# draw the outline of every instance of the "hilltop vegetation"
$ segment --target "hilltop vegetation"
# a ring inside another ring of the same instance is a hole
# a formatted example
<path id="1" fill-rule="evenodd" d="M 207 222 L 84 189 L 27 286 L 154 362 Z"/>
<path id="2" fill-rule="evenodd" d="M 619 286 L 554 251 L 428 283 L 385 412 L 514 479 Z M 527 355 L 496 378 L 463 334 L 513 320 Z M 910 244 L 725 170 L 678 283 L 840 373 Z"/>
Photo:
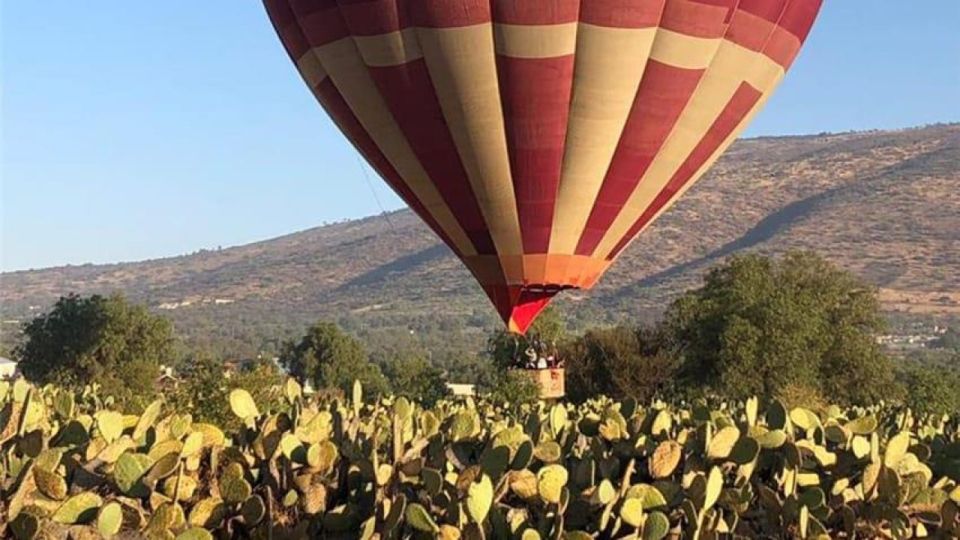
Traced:
<path id="1" fill-rule="evenodd" d="M 228 390 L 241 387 L 257 394 L 279 380 L 281 367 L 301 384 L 323 391 L 343 392 L 357 379 L 374 394 L 393 392 L 430 403 L 444 397 L 446 380 L 473 383 L 496 399 L 525 402 L 535 400 L 537 393 L 511 369 L 527 365 L 527 355 L 563 360 L 569 374 L 568 397 L 581 402 L 603 393 L 617 399 L 702 398 L 744 399 L 750 395 L 809 404 L 830 401 L 844 405 L 871 405 L 882 400 L 902 403 L 922 413 L 950 413 L 960 409 L 960 398 L 951 387 L 960 383 L 956 366 L 895 365 L 874 338 L 884 327 L 875 290 L 813 253 L 791 252 L 779 260 L 755 255 L 736 256 L 709 271 L 702 287 L 689 291 L 673 302 L 659 324 L 590 329 L 582 334 L 568 330 L 556 308 L 546 311 L 524 338 L 500 330 L 489 335 L 485 349 L 446 365 L 428 356 L 399 350 L 387 355 L 368 352 L 363 343 L 330 322 L 317 321 L 300 337 L 283 341 L 277 361 L 259 358 L 232 370 L 206 350 L 179 351 L 169 322 L 119 297 L 66 297 L 26 326 L 24 342 L 14 351 L 24 376 L 39 384 L 54 384 L 76 390 L 98 383 L 125 412 L 136 412 L 160 390 L 202 419 L 225 421 L 222 415 Z M 173 391 L 154 387 L 162 365 L 175 367 L 175 377 L 183 382 Z M 229 371 L 238 373 L 225 385 L 220 379 Z"/>
<path id="2" fill-rule="evenodd" d="M 960 124 L 899 131 L 764 138 L 738 141 L 711 172 L 633 244 L 593 291 L 563 293 L 558 303 L 568 325 L 580 331 L 590 326 L 648 322 L 657 319 L 675 297 L 698 285 L 705 270 L 729 255 L 747 250 L 777 255 L 792 249 L 812 249 L 878 287 L 883 310 L 903 325 L 919 320 L 960 321 L 960 250 L 956 249 L 960 227 Z M 278 355 L 283 339 L 294 338 L 317 319 L 334 321 L 378 355 L 429 351 L 435 361 L 451 363 L 480 349 L 497 320 L 479 288 L 447 249 L 408 211 L 331 225 L 249 245 L 139 263 L 75 266 L 0 275 L 0 313 L 4 320 L 28 320 L 68 293 L 107 295 L 116 291 L 171 318 L 180 334 L 192 345 L 236 357 L 254 357 L 261 349 Z M 5 342 L 18 325 L 3 324 Z"/>

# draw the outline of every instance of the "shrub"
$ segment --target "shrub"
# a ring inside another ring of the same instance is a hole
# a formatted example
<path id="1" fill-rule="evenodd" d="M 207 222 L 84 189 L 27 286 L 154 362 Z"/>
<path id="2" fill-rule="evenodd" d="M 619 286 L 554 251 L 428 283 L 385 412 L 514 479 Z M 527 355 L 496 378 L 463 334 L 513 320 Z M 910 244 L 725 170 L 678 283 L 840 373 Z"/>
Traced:
<path id="1" fill-rule="evenodd" d="M 390 383 L 393 393 L 412 399 L 419 400 L 431 405 L 448 394 L 443 371 L 429 364 L 422 358 L 414 357 L 412 358 L 396 358 L 386 365 L 385 374 Z"/>
<path id="2" fill-rule="evenodd" d="M 905 403 L 913 410 L 921 414 L 957 414 L 960 409 L 960 378 L 955 371 L 940 368 L 928 367 L 918 365 L 907 368 L 904 375 L 906 388 L 905 397 Z"/>
<path id="3" fill-rule="evenodd" d="M 598 395 L 606 394 L 616 399 L 632 397 L 641 401 L 648 401 L 656 394 L 666 389 L 675 374 L 677 363 L 676 358 L 665 349 L 660 349 L 653 343 L 649 332 L 622 327 L 589 331 L 583 336 L 574 340 L 565 347 L 561 355 L 566 361 L 566 383 L 568 398 L 580 402 Z"/>
<path id="4" fill-rule="evenodd" d="M 488 387 L 483 388 L 486 398 L 495 403 L 528 404 L 536 402 L 539 397 L 540 388 L 526 370 L 518 369 L 508 369 L 495 372 L 492 376 Z"/>
<path id="5" fill-rule="evenodd" d="M 277 389 L 284 377 L 272 362 L 262 361 L 252 362 L 236 372 L 228 371 L 223 361 L 206 355 L 201 355 L 185 363 L 179 374 L 179 383 L 174 392 L 167 398 L 176 410 L 189 412 L 197 422 L 210 423 L 229 429 L 237 429 L 242 425 L 230 411 L 228 395 L 233 389 L 243 389 L 252 395 L 257 402 L 266 406 L 271 410 L 276 409 L 279 404 L 280 395 Z"/>
<path id="6" fill-rule="evenodd" d="M 290 341 L 284 344 L 279 358 L 282 366 L 301 383 L 309 382 L 315 389 L 337 389 L 348 390 L 354 380 L 360 380 L 370 391 L 383 392 L 387 391 L 387 383 L 379 367 L 370 362 L 360 343 L 340 330 L 335 324 L 321 321 L 311 326 L 299 341 Z"/>
<path id="7" fill-rule="evenodd" d="M 107 297 L 96 295 L 85 297 L 70 295 L 58 300 L 50 312 L 37 317 L 24 326 L 24 341 L 15 352 L 20 361 L 19 368 L 27 379 L 40 384 L 53 383 L 77 390 L 92 384 L 98 384 L 115 398 L 127 411 L 138 411 L 153 398 L 160 365 L 172 361 L 174 354 L 174 341 L 171 323 L 166 319 L 152 314 L 143 306 L 131 304 L 119 295 Z"/>
<path id="8" fill-rule="evenodd" d="M 778 260 L 756 255 L 736 256 L 708 272 L 703 286 L 680 297 L 668 309 L 662 329 L 670 344 L 682 353 L 681 377 L 683 386 L 708 389 L 732 397 L 743 398 L 750 395 L 774 396 L 790 385 L 816 383 L 824 394 L 844 404 L 869 403 L 898 393 L 891 364 L 872 337 L 884 326 L 875 290 L 848 272 L 839 269 L 813 253 L 793 252 Z"/>

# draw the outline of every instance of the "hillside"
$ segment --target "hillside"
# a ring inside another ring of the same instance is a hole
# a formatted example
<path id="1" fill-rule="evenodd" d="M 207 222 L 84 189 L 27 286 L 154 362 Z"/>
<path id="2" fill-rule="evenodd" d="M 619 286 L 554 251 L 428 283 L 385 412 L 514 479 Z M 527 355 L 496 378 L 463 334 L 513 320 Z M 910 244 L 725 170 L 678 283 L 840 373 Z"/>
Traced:
<path id="1" fill-rule="evenodd" d="M 678 292 L 697 284 L 704 270 L 730 254 L 748 249 L 773 254 L 796 248 L 813 249 L 880 286 L 885 308 L 893 312 L 949 318 L 960 316 L 960 123 L 899 131 L 750 139 L 739 141 L 698 185 L 635 242 L 594 290 L 565 293 L 559 303 L 575 323 L 623 321 L 655 317 Z M 316 318 L 335 318 L 356 333 L 408 334 L 410 330 L 433 331 L 438 327 L 476 337 L 495 325 L 496 316 L 479 289 L 451 253 L 408 210 L 312 229 L 259 243 L 144 262 L 63 267 L 0 274 L 0 309 L 7 337 L 16 322 L 43 310 L 61 294 L 120 291 L 172 317 L 181 333 L 196 339 L 255 341 L 286 335 Z"/>

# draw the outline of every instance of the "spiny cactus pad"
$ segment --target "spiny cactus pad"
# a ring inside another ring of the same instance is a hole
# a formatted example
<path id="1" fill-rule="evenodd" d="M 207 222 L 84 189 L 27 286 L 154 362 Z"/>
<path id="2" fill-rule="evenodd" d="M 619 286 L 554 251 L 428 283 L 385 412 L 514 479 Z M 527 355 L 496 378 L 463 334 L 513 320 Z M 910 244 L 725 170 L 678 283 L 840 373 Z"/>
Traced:
<path id="1" fill-rule="evenodd" d="M 226 431 L 212 424 L 195 423 L 189 411 L 173 411 L 159 400 L 138 415 L 119 413 L 92 386 L 81 395 L 18 381 L 0 384 L 0 536 L 20 538 L 92 537 L 203 538 L 228 536 L 290 538 L 312 537 L 382 539 L 565 538 L 768 537 L 960 537 L 960 433 L 957 415 L 930 417 L 889 405 L 849 408 L 798 405 L 788 410 L 781 402 L 651 403 L 597 397 L 579 405 L 541 403 L 506 406 L 481 399 L 442 400 L 428 408 L 410 398 L 364 397 L 359 384 L 349 399 L 327 395 L 306 396 L 298 382 L 289 381 L 270 391 L 278 398 L 259 407 L 248 394 L 233 392 L 230 407 L 244 427 Z"/>

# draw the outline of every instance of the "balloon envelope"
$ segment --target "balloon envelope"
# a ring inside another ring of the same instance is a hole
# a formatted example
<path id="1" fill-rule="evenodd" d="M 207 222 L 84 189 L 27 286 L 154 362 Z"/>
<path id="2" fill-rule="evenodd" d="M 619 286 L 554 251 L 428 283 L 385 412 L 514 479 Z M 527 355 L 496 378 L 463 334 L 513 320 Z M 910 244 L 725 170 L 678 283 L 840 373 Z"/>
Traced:
<path id="1" fill-rule="evenodd" d="M 591 287 L 626 246 L 705 172 L 762 106 L 794 60 L 820 8 L 821 0 L 265 0 L 266 9 L 289 55 L 321 105 L 366 160 L 469 268 L 511 329 L 522 333 L 559 290 Z"/>

